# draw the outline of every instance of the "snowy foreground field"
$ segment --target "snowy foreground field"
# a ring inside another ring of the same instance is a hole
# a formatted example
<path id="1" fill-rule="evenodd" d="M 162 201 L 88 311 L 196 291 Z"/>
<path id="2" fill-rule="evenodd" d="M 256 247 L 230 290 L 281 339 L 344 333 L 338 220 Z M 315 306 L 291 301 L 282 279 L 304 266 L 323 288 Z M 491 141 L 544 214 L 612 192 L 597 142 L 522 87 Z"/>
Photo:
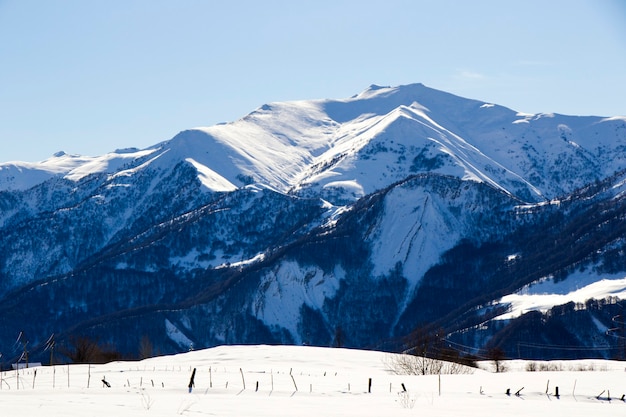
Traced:
<path id="1" fill-rule="evenodd" d="M 102 365 L 63 365 L 2 372 L 0 410 L 5 416 L 104 416 L 121 417 L 142 415 L 155 416 L 393 416 L 411 415 L 430 416 L 607 416 L 626 415 L 626 402 L 620 399 L 626 392 L 626 362 L 585 361 L 538 363 L 536 368 L 549 366 L 553 371 L 527 372 L 525 362 L 507 362 L 510 371 L 498 374 L 477 368 L 472 374 L 421 376 L 396 375 L 388 369 L 392 355 L 378 352 L 293 346 L 225 346 L 172 356 L 159 357 L 137 362 L 119 362 Z M 193 368 L 196 368 L 195 387 L 189 392 L 188 385 Z M 103 378 L 111 385 L 108 389 L 103 383 Z M 490 364 L 486 363 L 481 366 L 488 370 Z M 558 386 L 560 397 L 554 396 Z"/>

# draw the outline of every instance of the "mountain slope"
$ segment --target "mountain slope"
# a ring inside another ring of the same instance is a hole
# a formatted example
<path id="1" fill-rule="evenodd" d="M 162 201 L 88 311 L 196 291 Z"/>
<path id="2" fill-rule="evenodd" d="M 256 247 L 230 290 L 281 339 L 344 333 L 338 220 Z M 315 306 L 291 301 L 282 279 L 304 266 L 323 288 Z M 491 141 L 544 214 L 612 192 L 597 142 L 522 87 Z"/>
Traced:
<path id="1" fill-rule="evenodd" d="M 0 340 L 10 340 L 21 331 L 29 335 L 34 347 L 55 332 L 62 340 L 81 333 L 110 343 L 131 353 L 146 335 L 165 352 L 184 350 L 187 342 L 201 347 L 224 343 L 301 343 L 400 347 L 402 337 L 428 322 L 449 331 L 449 340 L 479 349 L 497 341 L 512 317 L 502 316 L 510 304 L 500 298 L 545 280 L 582 280 L 620 279 L 626 265 L 619 261 L 623 249 L 624 170 L 626 157 L 626 118 L 611 118 L 521 114 L 501 106 L 462 98 L 418 84 L 396 87 L 373 86 L 348 99 L 299 101 L 264 105 L 235 123 L 185 130 L 169 140 L 143 150 L 127 149 L 91 158 L 60 153 L 41 163 L 0 163 L 0 314 L 6 318 L 0 326 Z M 479 332 L 471 329 L 484 322 L 492 323 Z M 30 321 L 22 313 L 28 305 Z M 14 347 L 0 345 L 0 352 Z"/>

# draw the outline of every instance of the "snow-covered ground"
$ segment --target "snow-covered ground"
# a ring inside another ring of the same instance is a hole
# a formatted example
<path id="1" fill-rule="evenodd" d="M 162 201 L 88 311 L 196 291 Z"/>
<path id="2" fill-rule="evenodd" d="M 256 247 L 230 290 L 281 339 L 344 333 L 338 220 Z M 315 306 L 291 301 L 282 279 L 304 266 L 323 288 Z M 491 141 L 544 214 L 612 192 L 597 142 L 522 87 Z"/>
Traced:
<path id="1" fill-rule="evenodd" d="M 533 416 L 537 415 L 570 416 L 617 416 L 626 412 L 626 403 L 620 399 L 626 392 L 626 362 L 586 361 L 537 363 L 537 368 L 545 368 L 553 371 L 526 372 L 527 362 L 507 362 L 508 372 L 496 374 L 488 370 L 491 364 L 485 363 L 471 374 L 418 376 L 396 375 L 389 369 L 392 355 L 379 352 L 295 346 L 225 346 L 172 356 L 159 357 L 137 362 L 120 362 L 103 365 L 61 365 L 2 372 L 0 407 L 3 415 L 41 416 L 185 416 L 394 416 L 399 415 L 442 416 Z M 195 386 L 190 394 L 188 388 L 191 372 L 196 369 Z M 102 384 L 103 378 L 111 385 L 109 389 Z M 558 386 L 560 397 L 554 396 Z"/>

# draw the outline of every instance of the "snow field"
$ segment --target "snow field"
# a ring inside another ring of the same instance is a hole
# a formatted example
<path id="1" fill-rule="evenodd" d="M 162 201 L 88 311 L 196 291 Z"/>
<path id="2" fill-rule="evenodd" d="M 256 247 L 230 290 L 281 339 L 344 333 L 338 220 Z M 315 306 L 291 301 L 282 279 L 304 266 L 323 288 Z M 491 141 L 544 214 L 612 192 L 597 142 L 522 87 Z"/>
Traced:
<path id="1" fill-rule="evenodd" d="M 190 415 L 205 416 L 384 416 L 407 415 L 446 416 L 488 416 L 492 415 L 525 416 L 545 413 L 573 416 L 615 416 L 626 411 L 626 403 L 619 398 L 626 393 L 626 363 L 606 361 L 584 361 L 549 363 L 551 369 L 564 369 L 560 371 L 526 372 L 524 361 L 507 362 L 510 372 L 497 374 L 477 368 L 473 374 L 412 376 L 393 374 L 388 368 L 389 354 L 379 352 L 293 346 L 225 346 L 172 356 L 159 357 L 137 362 L 118 362 L 102 365 L 61 365 L 2 372 L 0 406 L 6 415 L 43 416 L 111 416 L 120 417 L 141 415 L 160 416 Z M 190 394 L 187 387 L 193 368 L 196 368 L 195 386 Z M 112 387 L 106 388 L 102 382 L 103 377 Z M 554 394 L 558 385 L 560 395 L 558 399 Z"/>

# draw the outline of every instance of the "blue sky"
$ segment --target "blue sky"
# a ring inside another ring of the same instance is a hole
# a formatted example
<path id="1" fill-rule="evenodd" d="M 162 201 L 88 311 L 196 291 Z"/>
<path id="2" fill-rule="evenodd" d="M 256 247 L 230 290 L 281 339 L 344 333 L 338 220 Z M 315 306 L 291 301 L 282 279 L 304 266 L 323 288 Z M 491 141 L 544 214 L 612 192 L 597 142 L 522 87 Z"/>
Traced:
<path id="1" fill-rule="evenodd" d="M 622 0 L 456 0 L 315 1 L 105 0 L 0 0 L 0 162 L 14 160 L 39 161 L 58 151 L 94 156 L 125 147 L 147 147 L 170 138 L 184 129 L 238 119 L 268 101 L 350 97 L 372 84 L 397 85 L 418 82 L 463 96 L 497 103 L 527 113 L 549 112 L 583 115 L 626 115 L 626 1 Z"/>

